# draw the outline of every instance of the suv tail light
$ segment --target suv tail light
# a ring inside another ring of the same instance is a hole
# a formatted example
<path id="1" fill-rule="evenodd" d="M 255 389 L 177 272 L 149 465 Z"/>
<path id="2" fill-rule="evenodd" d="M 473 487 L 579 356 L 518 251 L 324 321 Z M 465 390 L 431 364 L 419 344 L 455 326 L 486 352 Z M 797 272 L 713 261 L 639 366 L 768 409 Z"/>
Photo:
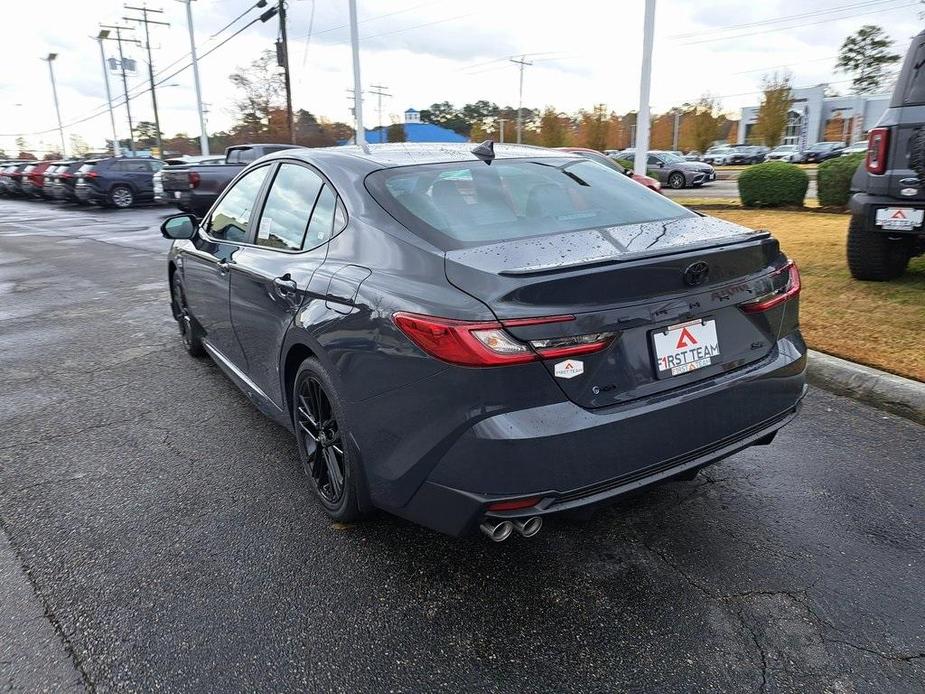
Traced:
<path id="1" fill-rule="evenodd" d="M 95 178 L 99 175 L 98 174 L 95 170 L 92 170 L 84 174 L 84 178 Z"/>
<path id="2" fill-rule="evenodd" d="M 187 174 L 190 189 L 194 189 L 198 187 L 201 179 L 199 172 L 192 171 Z"/>
<path id="3" fill-rule="evenodd" d="M 760 297 L 754 301 L 740 305 L 741 309 L 747 313 L 757 313 L 766 311 L 798 296 L 801 290 L 801 279 L 797 265 L 791 260 L 788 264 L 779 270 L 775 274 L 787 272 L 788 278 L 787 283 L 783 288 L 764 296 Z"/>
<path id="4" fill-rule="evenodd" d="M 573 321 L 575 317 L 570 315 L 502 321 L 474 322 L 407 313 L 396 313 L 393 317 L 394 322 L 405 335 L 426 353 L 448 363 L 476 367 L 509 365 L 596 352 L 606 348 L 614 338 L 614 333 L 605 332 L 574 336 L 540 339 L 524 342 L 513 337 L 504 328 Z"/>
<path id="5" fill-rule="evenodd" d="M 869 173 L 878 175 L 882 174 L 886 171 L 890 129 L 886 127 L 873 128 L 869 133 L 867 154 L 865 164 L 866 168 Z"/>

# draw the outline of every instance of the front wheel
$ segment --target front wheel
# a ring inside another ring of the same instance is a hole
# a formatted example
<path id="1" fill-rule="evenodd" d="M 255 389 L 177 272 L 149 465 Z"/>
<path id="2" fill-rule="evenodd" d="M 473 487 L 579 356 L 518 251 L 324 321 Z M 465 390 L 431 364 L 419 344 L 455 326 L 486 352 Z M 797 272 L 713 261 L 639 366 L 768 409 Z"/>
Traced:
<path id="1" fill-rule="evenodd" d="M 206 353 L 203 346 L 201 330 L 189 312 L 180 278 L 179 272 L 174 271 L 171 282 L 172 294 L 172 309 L 173 315 L 178 324 L 179 330 L 184 347 L 189 354 L 194 357 L 204 357 Z"/>
<path id="2" fill-rule="evenodd" d="M 332 518 L 343 523 L 358 520 L 362 515 L 358 499 L 359 471 L 355 453 L 351 446 L 343 408 L 330 377 L 316 359 L 306 359 L 298 370 L 293 387 L 292 410 L 300 458 L 306 475 L 311 479 L 316 495 L 325 511 Z"/>
<path id="3" fill-rule="evenodd" d="M 847 259 L 850 272 L 855 279 L 867 281 L 886 281 L 898 278 L 904 273 L 912 253 L 908 239 L 891 239 L 886 233 L 865 228 L 864 217 L 852 216 L 848 231 L 847 244 Z"/>
<path id="4" fill-rule="evenodd" d="M 686 183 L 685 178 L 681 173 L 676 172 L 671 174 L 668 178 L 668 185 L 673 189 L 680 189 L 684 188 Z"/>
<path id="5" fill-rule="evenodd" d="M 134 202 L 134 195 L 132 191 L 129 187 L 122 185 L 116 185 L 110 192 L 109 197 L 109 201 L 114 207 L 122 209 L 128 208 L 132 206 Z"/>

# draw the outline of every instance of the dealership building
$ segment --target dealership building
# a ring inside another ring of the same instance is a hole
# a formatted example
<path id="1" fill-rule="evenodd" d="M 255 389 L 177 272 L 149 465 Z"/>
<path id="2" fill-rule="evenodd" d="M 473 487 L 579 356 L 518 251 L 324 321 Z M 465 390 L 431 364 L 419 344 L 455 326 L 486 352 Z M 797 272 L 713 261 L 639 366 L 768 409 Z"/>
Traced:
<path id="1" fill-rule="evenodd" d="M 888 106 L 890 95 L 856 95 L 829 97 L 825 96 L 826 84 L 814 87 L 793 89 L 787 128 L 782 143 L 799 145 L 803 149 L 819 141 L 842 141 L 852 143 L 866 139 L 866 133 L 874 127 Z M 738 129 L 737 143 L 747 143 L 757 120 L 758 106 L 742 108 Z"/>

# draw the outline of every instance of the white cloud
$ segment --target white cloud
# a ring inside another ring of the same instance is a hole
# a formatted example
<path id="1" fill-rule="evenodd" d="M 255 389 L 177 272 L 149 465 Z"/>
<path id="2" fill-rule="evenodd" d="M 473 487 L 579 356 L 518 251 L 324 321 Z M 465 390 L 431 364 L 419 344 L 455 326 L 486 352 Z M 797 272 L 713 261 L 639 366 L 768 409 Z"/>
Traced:
<path id="1" fill-rule="evenodd" d="M 643 0 L 507 0 L 471 0 L 464 4 L 414 0 L 359 0 L 363 84 L 387 84 L 393 97 L 384 103 L 385 116 L 445 99 L 458 104 L 485 98 L 503 105 L 517 104 L 517 66 L 498 58 L 519 53 L 538 54 L 525 76 L 524 103 L 535 106 L 554 105 L 568 111 L 601 103 L 621 112 L 637 106 Z M 843 38 L 866 22 L 883 25 L 902 54 L 917 24 L 917 10 L 904 0 L 825 0 L 823 5 L 787 0 L 747 4 L 740 1 L 659 0 L 651 106 L 659 111 L 710 91 L 731 111 L 756 102 L 761 73 L 788 64 L 798 86 L 846 80 L 846 75 L 833 74 L 834 56 Z M 63 121 L 70 123 L 104 108 L 105 98 L 96 34 L 99 22 L 113 23 L 126 14 L 120 0 L 35 0 L 3 4 L 4 64 L 0 85 L 0 133 L 10 134 L 55 128 L 55 120 L 47 65 L 38 59 L 51 51 L 59 53 L 55 68 Z M 334 119 L 349 120 L 348 90 L 352 85 L 346 0 L 289 0 L 290 61 L 293 72 L 294 105 Z M 210 130 L 230 125 L 228 107 L 235 93 L 227 74 L 273 45 L 277 31 L 275 20 L 253 26 L 201 61 L 204 100 L 210 104 Z M 162 126 L 167 134 L 198 132 L 191 71 L 186 69 L 158 91 Z M 161 0 L 169 28 L 154 27 L 155 67 L 183 66 L 189 47 L 183 3 Z M 216 44 L 208 37 L 253 4 L 254 0 L 197 0 L 193 5 L 200 53 Z M 99 148 L 110 132 L 105 110 L 100 117 L 66 128 Z M 843 10 L 798 20 L 716 32 L 718 28 L 848 6 Z M 134 120 L 152 120 L 149 94 L 131 101 Z M 143 89 L 146 68 L 140 49 L 128 50 L 138 61 L 139 73 L 130 79 L 130 88 Z M 26 135 L 32 148 L 54 148 L 58 134 Z M 366 99 L 367 126 L 376 123 L 375 101 Z M 116 115 L 120 136 L 127 134 L 124 107 Z M 110 76 L 114 97 L 123 91 L 117 75 Z M 12 137 L 0 136 L 0 148 L 13 149 Z M 305 49 L 313 3 L 313 36 Z M 107 53 L 115 56 L 115 44 L 109 43 Z"/>

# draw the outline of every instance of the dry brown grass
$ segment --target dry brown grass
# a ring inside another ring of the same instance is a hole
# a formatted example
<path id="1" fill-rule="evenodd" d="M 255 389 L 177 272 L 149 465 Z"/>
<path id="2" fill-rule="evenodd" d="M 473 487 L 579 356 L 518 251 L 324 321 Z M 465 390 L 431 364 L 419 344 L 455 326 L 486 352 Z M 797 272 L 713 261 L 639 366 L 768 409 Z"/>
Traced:
<path id="1" fill-rule="evenodd" d="M 907 272 L 901 279 L 888 283 L 860 282 L 851 278 L 846 266 L 845 243 L 849 215 L 813 212 L 757 210 L 708 210 L 708 214 L 750 227 L 768 229 L 779 239 L 783 250 L 799 264 L 803 283 L 801 302 L 801 328 L 808 344 L 814 349 L 925 382 L 925 256 L 913 259 Z"/>

